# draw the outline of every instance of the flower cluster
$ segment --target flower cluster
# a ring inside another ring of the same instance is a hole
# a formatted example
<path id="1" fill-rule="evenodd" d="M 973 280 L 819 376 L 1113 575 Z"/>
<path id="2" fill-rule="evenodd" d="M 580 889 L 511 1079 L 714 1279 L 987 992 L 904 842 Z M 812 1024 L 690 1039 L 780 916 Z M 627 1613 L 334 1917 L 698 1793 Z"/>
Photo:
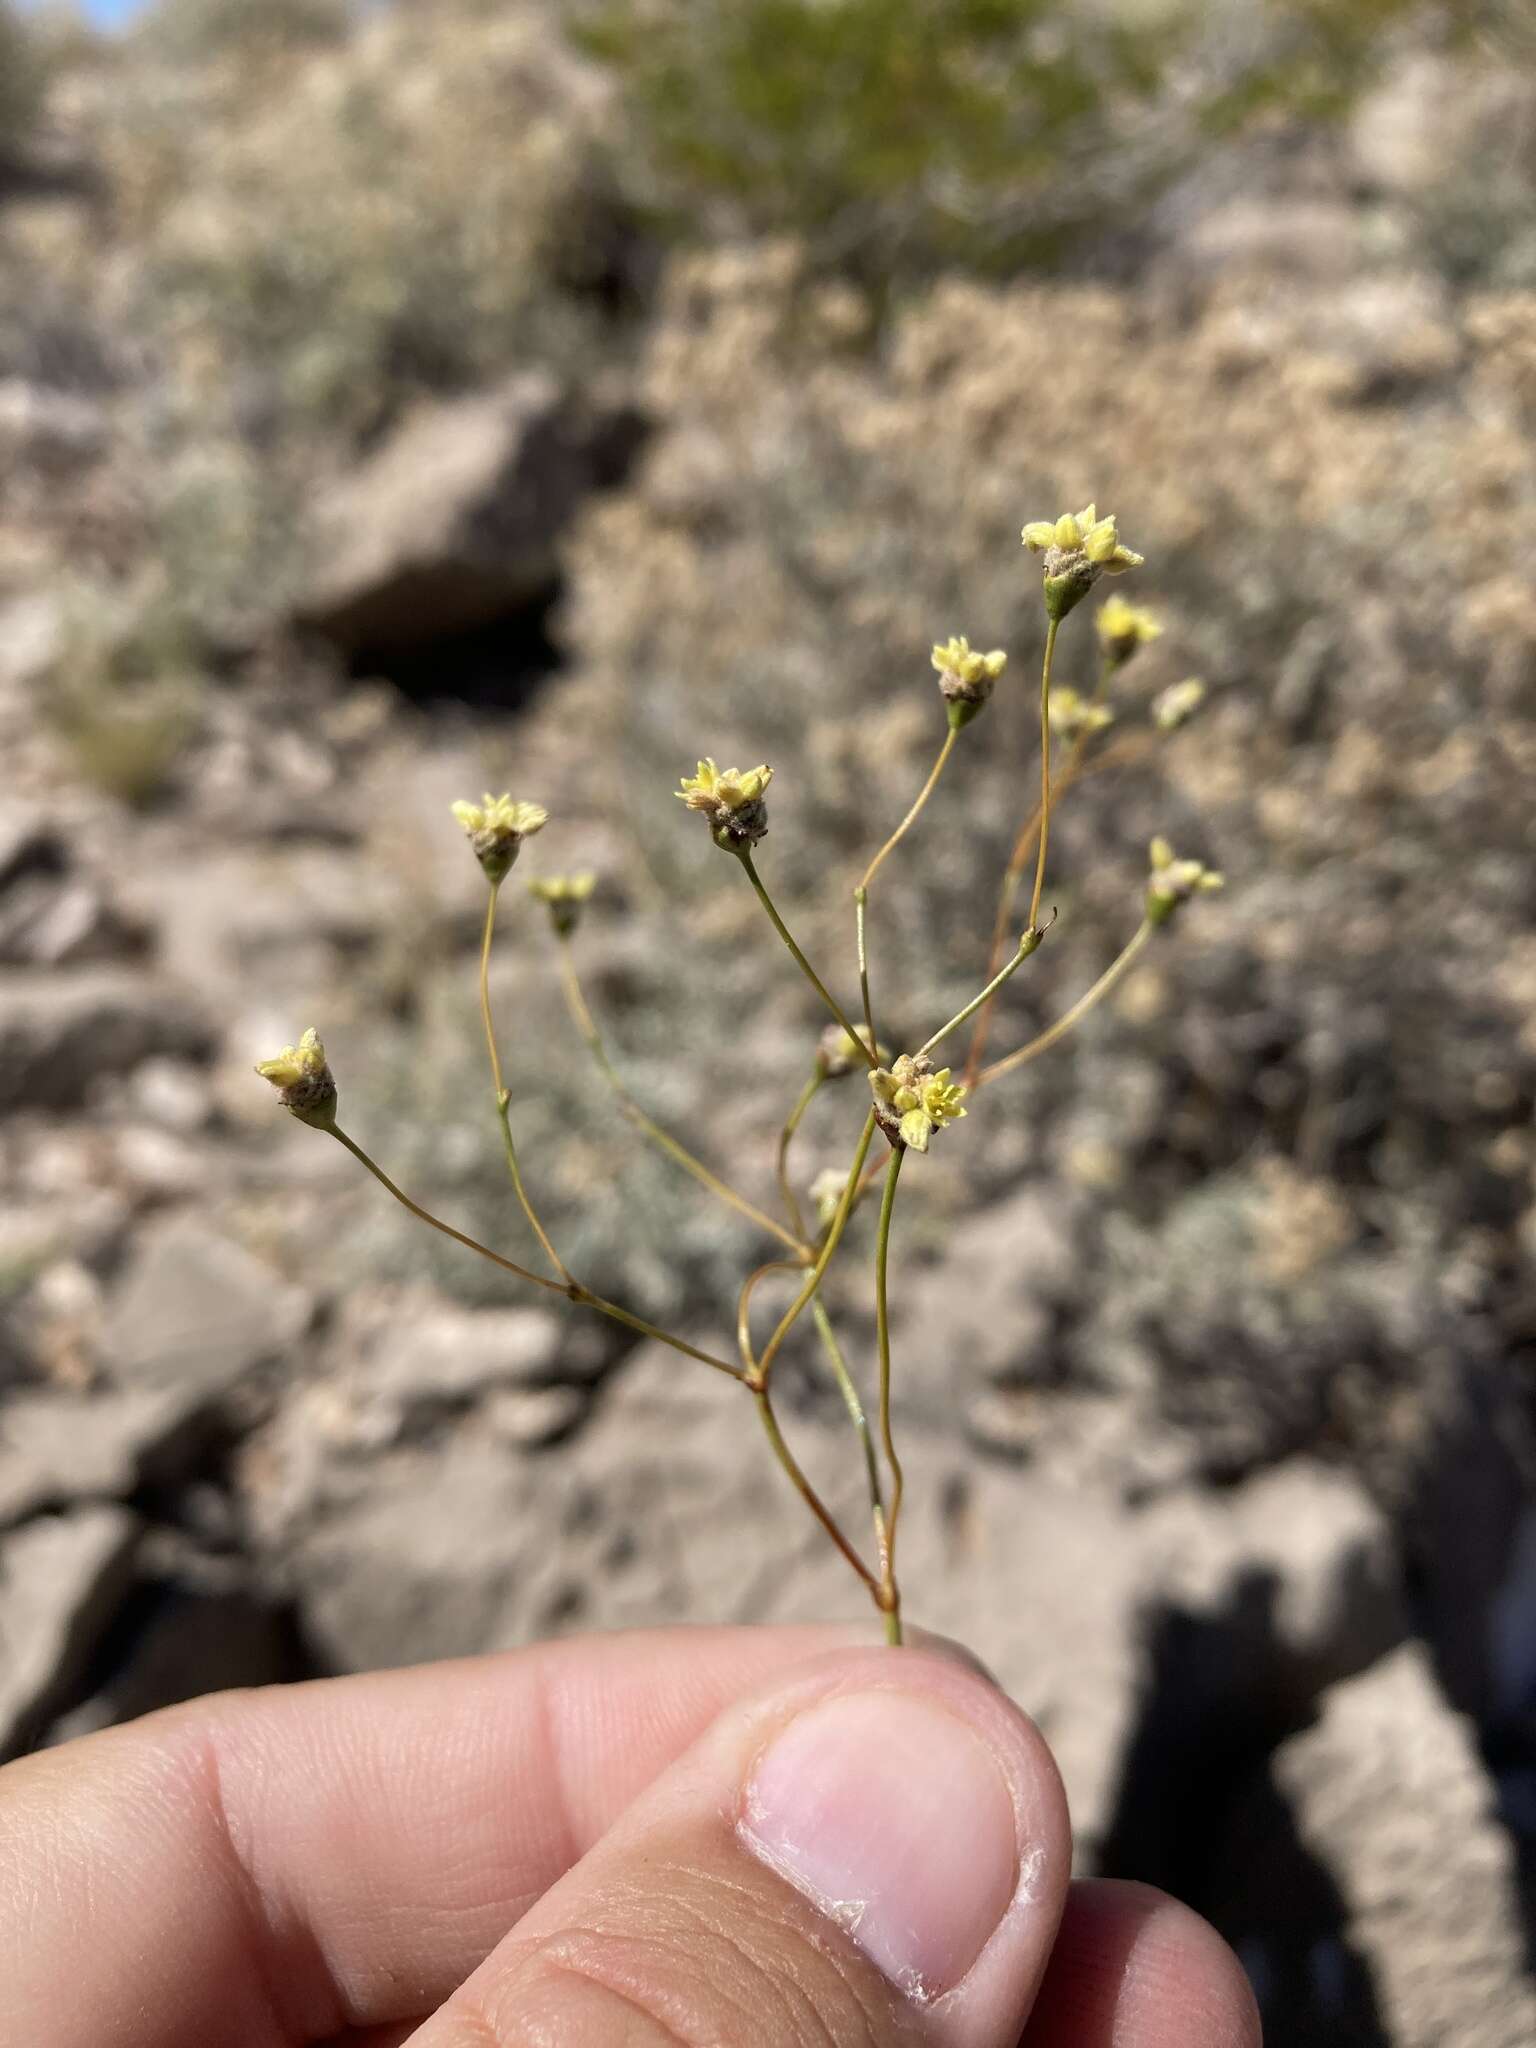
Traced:
<path id="1" fill-rule="evenodd" d="M 696 776 L 684 778 L 676 795 L 689 808 L 707 816 L 715 843 L 726 850 L 738 853 L 766 835 L 768 827 L 764 795 L 774 771 L 764 763 L 750 770 L 719 769 L 713 759 L 699 760 Z"/>
<path id="2" fill-rule="evenodd" d="M 1164 629 L 1156 615 L 1148 609 L 1132 605 L 1117 592 L 1109 597 L 1096 613 L 1095 628 L 1104 657 L 1111 666 L 1119 667 L 1129 660 L 1140 647 L 1159 637 Z"/>
<path id="3" fill-rule="evenodd" d="M 313 1026 L 303 1033 L 297 1045 L 284 1048 L 278 1055 L 257 1065 L 255 1071 L 278 1090 L 281 1105 L 306 1124 L 324 1129 L 334 1126 L 338 1093 L 324 1048 Z"/>
<path id="4" fill-rule="evenodd" d="M 1094 702 L 1070 686 L 1062 686 L 1053 691 L 1049 703 L 1049 716 L 1052 729 L 1068 739 L 1086 738 L 1106 728 L 1114 722 L 1115 714 L 1108 706 Z"/>
<path id="5" fill-rule="evenodd" d="M 516 860 L 524 840 L 540 831 L 548 821 L 548 813 L 542 806 L 527 802 L 514 802 L 507 794 L 495 799 L 487 793 L 480 805 L 461 800 L 451 804 L 452 813 L 469 838 L 479 863 L 493 885 L 499 885 Z"/>
<path id="6" fill-rule="evenodd" d="M 1200 707 L 1206 695 L 1206 684 L 1198 677 L 1190 677 L 1167 687 L 1152 701 L 1151 716 L 1154 724 L 1160 731 L 1169 732 L 1176 730 L 1188 721 Z"/>
<path id="7" fill-rule="evenodd" d="M 935 1131 L 967 1114 L 962 1101 L 968 1091 L 951 1080 L 951 1068 L 935 1070 L 926 1055 L 899 1055 L 890 1069 L 880 1068 L 870 1073 L 871 1087 L 877 1123 L 891 1142 L 925 1154 Z"/>
<path id="8" fill-rule="evenodd" d="M 883 1057 L 882 1049 L 876 1044 L 867 1026 L 856 1025 L 851 1033 L 835 1022 L 826 1027 L 819 1040 L 816 1058 L 817 1068 L 824 1082 L 843 1078 L 858 1068 L 869 1068 L 868 1052 L 877 1060 Z"/>
<path id="9" fill-rule="evenodd" d="M 940 690 L 949 708 L 949 722 L 956 731 L 972 720 L 986 704 L 1007 664 L 1007 654 L 1000 649 L 985 653 L 974 651 L 965 636 L 952 636 L 947 643 L 937 644 L 932 649 L 931 662 L 938 674 Z"/>
<path id="10" fill-rule="evenodd" d="M 1146 913 L 1150 922 L 1157 926 L 1165 924 L 1182 903 L 1194 895 L 1215 893 L 1224 887 L 1224 877 L 1197 860 L 1177 858 L 1167 840 L 1160 837 L 1150 842 L 1150 871 L 1146 896 Z"/>
<path id="11" fill-rule="evenodd" d="M 1125 547 L 1119 540 L 1115 516 L 1098 517 L 1096 505 L 1090 504 L 1081 513 L 1060 515 L 1054 522 L 1034 521 L 1022 527 L 1023 543 L 1031 552 L 1043 552 L 1044 594 L 1048 615 L 1057 622 L 1065 617 L 1104 574 L 1118 574 L 1142 564 L 1144 557 Z"/>
<path id="12" fill-rule="evenodd" d="M 569 936 L 577 927 L 583 909 L 595 890 L 597 877 L 590 871 L 570 875 L 531 879 L 527 886 L 530 895 L 545 904 L 549 910 L 552 928 L 561 937 Z"/>

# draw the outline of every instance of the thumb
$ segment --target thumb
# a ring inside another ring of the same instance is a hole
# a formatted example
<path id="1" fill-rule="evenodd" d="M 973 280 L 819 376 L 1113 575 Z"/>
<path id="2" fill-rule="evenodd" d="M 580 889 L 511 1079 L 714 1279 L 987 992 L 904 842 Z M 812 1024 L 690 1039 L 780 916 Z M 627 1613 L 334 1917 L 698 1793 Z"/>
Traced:
<path id="1" fill-rule="evenodd" d="M 978 1674 L 924 1650 L 838 1652 L 729 1712 L 628 1810 L 603 1840 L 537 1903 L 444 2008 L 412 2037 L 412 2048 L 490 2048 L 560 2043 L 562 2048 L 845 2048 L 933 2042 L 945 2048 L 995 2048 L 1018 2040 L 1046 1963 L 1066 1894 L 1071 1856 L 1064 1800 L 1053 1762 L 1034 1727 Z"/>

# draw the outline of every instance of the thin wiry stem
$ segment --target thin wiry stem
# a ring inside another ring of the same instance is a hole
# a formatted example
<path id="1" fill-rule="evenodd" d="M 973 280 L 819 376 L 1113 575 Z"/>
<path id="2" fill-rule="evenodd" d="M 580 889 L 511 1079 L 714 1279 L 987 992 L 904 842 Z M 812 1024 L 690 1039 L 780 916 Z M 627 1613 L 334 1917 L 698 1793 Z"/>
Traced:
<path id="1" fill-rule="evenodd" d="M 1041 781 L 1040 824 L 1036 870 L 1028 921 L 1029 928 L 1037 924 L 1044 885 L 1051 815 L 1050 745 L 1050 721 L 1049 712 L 1052 665 L 1059 623 L 1053 616 L 1048 623 L 1043 655 L 1040 697 L 1041 753 Z"/>
<path id="2" fill-rule="evenodd" d="M 523 1182 L 510 1122 L 510 1095 L 504 1084 L 490 1002 L 489 972 L 500 883 L 492 881 L 489 885 L 480 959 L 479 980 L 480 1007 L 492 1075 L 497 1115 L 502 1132 L 507 1163 L 516 1195 L 530 1226 L 551 1264 L 564 1282 L 571 1283 L 572 1276 L 556 1251 L 536 1211 Z"/>
<path id="3" fill-rule="evenodd" d="M 800 1264 L 808 1264 L 813 1254 L 802 1228 L 794 1234 L 727 1184 L 642 1109 L 614 1067 L 600 1031 L 586 1001 L 574 963 L 569 937 L 560 935 L 562 983 L 567 1006 L 578 1031 L 630 1121 L 651 1142 L 716 1197 L 794 1251 Z"/>
<path id="4" fill-rule="evenodd" d="M 736 1365 L 699 1348 L 599 1296 L 574 1279 L 562 1284 L 533 1272 L 499 1254 L 432 1214 L 407 1195 L 345 1131 L 333 1124 L 329 1132 L 413 1217 L 516 1277 L 579 1305 L 584 1306 L 743 1382 L 746 1373 Z"/>
<path id="5" fill-rule="evenodd" d="M 805 1112 L 823 1084 L 826 1077 L 819 1064 L 807 1081 L 782 1127 L 777 1146 L 776 1169 L 781 1195 L 795 1235 L 804 1243 L 807 1238 L 806 1227 L 788 1172 L 788 1157 L 791 1144 Z"/>
<path id="6" fill-rule="evenodd" d="M 873 1052 L 865 1046 L 845 1014 L 815 971 L 783 921 L 756 869 L 750 845 L 745 845 L 737 857 L 762 905 L 786 947 L 810 983 L 871 1068 L 878 1064 Z"/>
<path id="7" fill-rule="evenodd" d="M 866 1119 L 837 1211 L 811 1271 L 807 1274 L 800 1290 L 771 1336 L 758 1364 L 755 1378 L 766 1381 L 778 1352 L 798 1317 L 818 1291 L 823 1276 L 839 1244 L 852 1209 L 855 1192 L 876 1128 L 875 1114 L 872 1108 Z"/>
<path id="8" fill-rule="evenodd" d="M 936 787 L 958 739 L 958 728 L 950 727 L 932 768 L 917 797 L 901 821 L 870 861 L 854 893 L 857 950 L 864 1019 L 872 1047 L 876 1037 L 872 1005 L 866 931 L 868 892 L 881 866 L 919 817 Z"/>
<path id="9" fill-rule="evenodd" d="M 750 1319 L 752 1299 L 759 1284 L 770 1276 L 781 1273 L 798 1273 L 803 1270 L 797 1263 L 783 1260 L 765 1262 L 751 1272 L 743 1284 L 738 1297 L 737 1322 L 738 1350 L 750 1381 L 759 1370 L 752 1343 Z"/>
<path id="10" fill-rule="evenodd" d="M 860 1556 L 816 1491 L 787 1444 L 772 1407 L 768 1386 L 760 1383 L 753 1388 L 760 1420 L 778 1462 L 821 1527 L 861 1580 L 878 1600 L 880 1580 Z"/>
<path id="11" fill-rule="evenodd" d="M 982 991 L 925 1042 L 916 1056 L 920 1058 L 930 1053 L 953 1031 L 960 1027 L 985 1004 L 989 1002 L 1024 962 L 1034 948 L 1021 944 L 1013 958 L 998 972 Z"/>
<path id="12" fill-rule="evenodd" d="M 895 1575 L 895 1555 L 897 1532 L 904 1491 L 904 1473 L 894 1445 L 891 1416 L 891 1355 L 888 1308 L 887 1274 L 892 1217 L 905 1148 L 899 1145 L 893 1148 L 886 1175 L 875 1247 L 875 1277 L 877 1338 L 879 1358 L 879 1426 L 882 1445 L 891 1476 L 891 1492 L 886 1524 L 882 1586 L 882 1611 L 886 1614 L 888 1640 L 895 1645 L 902 1643 L 900 1597 Z"/>
<path id="13" fill-rule="evenodd" d="M 993 1082 L 1044 1053 L 1070 1033 L 1092 1009 L 1110 993 L 1134 964 L 1152 937 L 1155 929 L 1149 919 L 1144 921 L 1122 951 L 1099 978 L 1062 1017 L 1031 1041 L 983 1070 L 976 1081 L 977 1087 Z"/>
<path id="14" fill-rule="evenodd" d="M 832 1371 L 859 1440 L 864 1460 L 873 1526 L 883 1580 L 886 1574 L 888 1541 L 881 1476 L 873 1437 L 863 1403 L 846 1361 L 824 1302 L 819 1293 L 811 1302 L 811 1311 Z"/>

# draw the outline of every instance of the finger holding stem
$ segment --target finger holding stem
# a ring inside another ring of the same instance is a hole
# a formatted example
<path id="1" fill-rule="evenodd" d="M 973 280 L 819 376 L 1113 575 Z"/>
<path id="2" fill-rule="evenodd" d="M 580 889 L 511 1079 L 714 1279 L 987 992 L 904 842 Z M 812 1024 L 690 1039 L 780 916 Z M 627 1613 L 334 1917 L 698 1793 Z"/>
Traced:
<path id="1" fill-rule="evenodd" d="M 500 885 L 499 879 L 489 879 L 479 970 L 480 1008 L 492 1075 L 497 1114 L 502 1133 L 509 1172 L 519 1204 L 544 1253 L 561 1279 L 569 1284 L 573 1278 L 554 1247 L 527 1192 L 523 1181 L 510 1122 L 510 1096 L 503 1079 L 490 1000 L 489 973 Z"/>
<path id="2" fill-rule="evenodd" d="M 881 1591 L 888 1641 L 900 1646 L 902 1635 L 899 1591 L 895 1577 L 895 1546 L 904 1490 L 904 1473 L 894 1445 L 891 1414 L 891 1359 L 887 1278 L 891 1226 L 897 1188 L 906 1148 L 899 1144 L 893 1148 L 886 1172 L 875 1249 L 875 1273 L 877 1340 L 879 1357 L 879 1424 L 881 1443 L 892 1479 L 884 1549 L 884 1567 Z"/>

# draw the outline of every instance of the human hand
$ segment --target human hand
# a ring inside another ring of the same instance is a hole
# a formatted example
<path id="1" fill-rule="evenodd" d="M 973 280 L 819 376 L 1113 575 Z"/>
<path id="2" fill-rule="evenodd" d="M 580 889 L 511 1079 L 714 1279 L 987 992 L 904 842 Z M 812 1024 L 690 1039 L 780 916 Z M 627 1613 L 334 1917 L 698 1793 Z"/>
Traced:
<path id="1" fill-rule="evenodd" d="M 949 1654 L 860 1648 L 845 1630 L 740 1629 L 660 1632 L 556 1643 L 481 1660 L 205 1699 L 10 1765 L 0 1773 L 0 1990 L 6 2041 L 33 2048 L 514 2048 L 1258 2048 L 1259 2021 L 1237 1962 L 1204 1921 L 1159 1893 L 1125 1884 L 1070 1883 L 1067 1813 L 1055 1768 L 1037 1730 L 983 1678 Z"/>

